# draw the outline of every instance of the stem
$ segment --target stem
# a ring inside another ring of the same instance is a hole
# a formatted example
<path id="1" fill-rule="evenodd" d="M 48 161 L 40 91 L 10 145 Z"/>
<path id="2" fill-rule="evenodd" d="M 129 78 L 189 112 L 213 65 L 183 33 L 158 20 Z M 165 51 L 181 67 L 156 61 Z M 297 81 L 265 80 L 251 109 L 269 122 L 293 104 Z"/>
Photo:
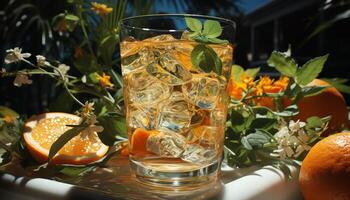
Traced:
<path id="1" fill-rule="evenodd" d="M 63 85 L 66 90 L 71 98 L 76 101 L 76 102 L 82 106 L 84 106 L 84 104 L 80 101 L 73 95 L 68 87 L 67 83 L 65 78 L 66 78 L 64 74 L 62 74 L 60 70 L 56 68 L 53 69 L 60 75 L 60 76 L 63 82 Z"/>
<path id="2" fill-rule="evenodd" d="M 87 43 L 88 48 L 91 54 L 95 59 L 96 61 L 96 57 L 92 48 L 92 46 L 89 39 L 85 26 L 85 22 L 83 18 L 82 12 L 82 8 L 81 5 L 78 5 L 77 8 L 78 12 L 78 16 L 80 19 L 80 24 L 83 34 L 85 38 L 85 40 Z"/>

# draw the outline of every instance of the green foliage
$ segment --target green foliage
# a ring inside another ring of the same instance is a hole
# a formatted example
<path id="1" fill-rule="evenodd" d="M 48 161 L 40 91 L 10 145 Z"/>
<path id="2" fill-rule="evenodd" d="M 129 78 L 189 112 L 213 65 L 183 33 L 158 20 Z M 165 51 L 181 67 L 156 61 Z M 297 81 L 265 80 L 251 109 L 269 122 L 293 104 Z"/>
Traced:
<path id="1" fill-rule="evenodd" d="M 288 76 L 288 84 L 286 88 L 279 92 L 273 93 L 264 92 L 258 95 L 251 92 L 264 89 L 258 88 L 261 78 L 246 85 L 247 89 L 244 89 L 242 99 L 236 100 L 232 99 L 229 108 L 229 120 L 227 123 L 225 146 L 226 157 L 229 165 L 234 166 L 249 166 L 255 164 L 270 164 L 280 169 L 289 177 L 291 173 L 287 165 L 294 165 L 303 159 L 306 154 L 307 149 L 302 149 L 306 146 L 315 144 L 320 138 L 320 134 L 327 128 L 327 124 L 330 118 L 311 117 L 305 122 L 297 122 L 291 121 L 299 112 L 297 102 L 304 97 L 318 94 L 328 87 L 321 86 L 307 86 L 307 84 L 317 77 L 321 71 L 327 59 L 328 55 L 311 59 L 300 68 L 291 56 L 290 48 L 287 52 L 273 52 L 267 62 L 269 66 L 273 67 L 284 76 Z M 232 80 L 237 83 L 243 83 L 241 77 L 247 76 L 254 79 L 259 71 L 259 68 L 249 69 L 245 71 L 241 66 L 235 65 L 232 68 Z M 273 102 L 274 107 L 267 107 L 255 104 L 263 99 Z M 286 139 L 289 149 L 286 149 L 283 137 L 292 138 Z M 288 105 L 283 103 L 286 98 L 291 101 Z M 292 151 L 292 155 L 285 152 Z M 339 83 L 344 83 L 344 80 L 340 80 Z M 295 143 L 290 141 L 300 141 Z"/>
<path id="2" fill-rule="evenodd" d="M 328 57 L 328 53 L 327 55 L 320 57 L 315 58 L 308 61 L 298 70 L 296 77 L 296 81 L 301 85 L 306 85 L 316 78 L 322 70 L 325 63 Z"/>
<path id="3" fill-rule="evenodd" d="M 294 77 L 296 74 L 298 66 L 297 65 L 294 59 L 281 52 L 273 51 L 267 62 L 270 67 L 273 67 L 283 75 L 290 77 Z"/>
<path id="4" fill-rule="evenodd" d="M 209 73 L 209 72 L 213 71 L 218 74 L 220 75 L 222 71 L 222 63 L 221 61 L 214 50 L 208 46 L 207 45 L 199 44 L 192 50 L 191 55 L 191 60 L 193 64 L 193 65 L 198 67 L 205 72 Z"/>
<path id="5" fill-rule="evenodd" d="M 84 126 L 78 126 L 70 129 L 61 135 L 52 145 L 49 152 L 48 158 L 49 162 L 51 161 L 54 156 L 58 153 L 61 148 L 73 138 L 78 135 L 86 128 L 88 127 Z M 83 125 L 82 123 L 81 125 Z"/>
<path id="6" fill-rule="evenodd" d="M 323 78 L 321 79 L 329 83 L 339 91 L 346 94 L 350 94 L 350 86 L 346 84 L 348 81 L 348 79 L 338 78 Z"/>
<path id="7" fill-rule="evenodd" d="M 218 21 L 210 20 L 206 20 L 203 25 L 201 21 L 198 19 L 187 17 L 185 17 L 185 21 L 190 31 L 190 35 L 189 33 L 190 38 L 200 43 L 192 50 L 191 55 L 191 60 L 192 64 L 205 72 L 209 72 L 213 71 L 221 76 L 222 68 L 222 63 L 215 51 L 207 44 L 219 44 L 228 43 L 228 41 L 217 38 L 221 35 L 222 31 L 222 27 Z"/>

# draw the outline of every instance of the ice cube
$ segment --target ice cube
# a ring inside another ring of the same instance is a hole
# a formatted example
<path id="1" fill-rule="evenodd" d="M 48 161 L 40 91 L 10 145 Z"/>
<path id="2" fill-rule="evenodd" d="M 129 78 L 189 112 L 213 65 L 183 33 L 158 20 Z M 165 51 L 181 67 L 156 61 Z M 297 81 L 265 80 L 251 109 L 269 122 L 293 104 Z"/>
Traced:
<path id="1" fill-rule="evenodd" d="M 180 157 L 183 152 L 186 145 L 185 140 L 183 136 L 173 132 L 161 132 L 158 134 L 154 135 L 150 135 L 147 140 L 146 146 L 147 150 L 153 153 L 162 157 L 172 157 L 176 158 Z"/>
<path id="2" fill-rule="evenodd" d="M 143 107 L 136 105 L 131 105 L 133 104 L 129 105 L 127 112 L 128 112 L 128 117 L 129 121 L 128 123 L 130 127 L 135 128 L 142 128 L 146 130 L 153 130 L 154 128 L 156 118 L 157 114 L 157 107 Z"/>
<path id="3" fill-rule="evenodd" d="M 136 104 L 144 106 L 145 105 L 154 105 L 166 99 L 170 96 L 172 88 L 164 83 L 161 82 L 150 75 L 143 69 L 139 69 L 131 73 L 126 77 L 127 81 L 127 85 L 126 86 L 129 92 L 129 97 L 130 101 Z"/>
<path id="4" fill-rule="evenodd" d="M 205 148 L 200 145 L 196 144 L 191 144 L 193 145 L 187 145 L 185 151 L 182 153 L 181 158 L 182 160 L 193 163 L 200 164 L 204 164 L 212 162 L 217 156 L 215 149 L 207 148 Z"/>
<path id="5" fill-rule="evenodd" d="M 225 82 L 221 82 L 223 81 L 219 79 L 218 78 L 205 75 L 200 75 L 200 74 L 195 77 L 193 77 L 191 81 L 183 85 L 182 86 L 182 90 L 186 99 L 195 105 L 202 109 L 211 109 L 215 108 L 216 104 L 220 91 L 220 90 L 224 90 L 225 86 Z"/>
<path id="6" fill-rule="evenodd" d="M 125 75 L 126 75 L 135 70 L 140 68 L 145 67 L 151 63 L 154 62 L 155 58 L 154 52 L 153 51 L 151 47 L 147 46 L 141 46 L 140 48 L 138 47 L 133 47 L 137 50 L 132 50 L 136 52 L 135 53 L 127 56 L 126 57 L 122 57 L 121 63 L 122 65 L 122 74 Z"/>
<path id="7" fill-rule="evenodd" d="M 200 126 L 192 129 L 188 132 L 186 137 L 187 143 L 192 144 L 199 144 L 203 146 L 215 148 L 218 147 L 220 140 L 220 139 L 224 136 L 219 134 L 221 133 L 219 128 L 214 126 Z"/>
<path id="8" fill-rule="evenodd" d="M 147 66 L 147 72 L 158 79 L 165 83 L 169 85 L 180 85 L 191 80 L 192 76 L 192 75 L 181 63 L 176 60 L 174 56 L 169 53 L 166 53 L 161 56 L 154 62 Z"/>
<path id="9" fill-rule="evenodd" d="M 157 129 L 159 130 L 172 131 L 178 133 L 184 132 L 185 131 L 189 128 L 191 121 L 192 115 L 193 115 L 192 111 L 193 107 L 185 100 L 183 94 L 180 92 L 175 91 L 172 95 L 167 102 L 161 105 L 160 106 Z"/>
<path id="10" fill-rule="evenodd" d="M 160 42 L 173 41 L 177 40 L 170 34 L 161 34 L 163 35 L 159 35 L 145 39 L 142 41 L 153 42 Z"/>

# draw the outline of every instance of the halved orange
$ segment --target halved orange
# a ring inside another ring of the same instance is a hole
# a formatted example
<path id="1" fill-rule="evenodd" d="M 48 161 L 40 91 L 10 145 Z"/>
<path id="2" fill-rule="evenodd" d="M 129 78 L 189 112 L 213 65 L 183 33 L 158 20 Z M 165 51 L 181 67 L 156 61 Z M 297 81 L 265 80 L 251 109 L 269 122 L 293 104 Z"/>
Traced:
<path id="1" fill-rule="evenodd" d="M 72 128 L 67 125 L 77 125 L 80 120 L 79 116 L 66 113 L 51 112 L 33 116 L 25 123 L 23 136 L 27 147 L 32 156 L 40 163 L 47 162 L 50 148 L 60 135 Z M 94 162 L 102 158 L 108 150 L 108 146 L 104 145 L 100 140 L 96 134 L 88 137 L 82 137 L 80 134 L 72 139 L 66 144 L 63 147 L 54 157 L 51 162 L 54 164 L 67 164 L 82 165 Z"/>

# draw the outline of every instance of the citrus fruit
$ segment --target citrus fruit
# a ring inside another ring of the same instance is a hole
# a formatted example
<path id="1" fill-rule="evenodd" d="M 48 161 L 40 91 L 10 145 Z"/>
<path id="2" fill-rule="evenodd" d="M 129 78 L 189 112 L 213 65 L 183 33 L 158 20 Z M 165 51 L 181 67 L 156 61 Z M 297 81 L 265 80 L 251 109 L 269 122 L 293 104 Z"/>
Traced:
<path id="1" fill-rule="evenodd" d="M 348 112 L 346 103 L 344 98 L 340 92 L 334 87 L 329 87 L 321 93 L 317 95 L 301 98 L 297 104 L 299 109 L 299 113 L 296 118 L 300 119 L 302 121 L 306 121 L 308 117 L 314 116 L 323 117 L 330 116 L 332 117 L 328 125 L 328 129 L 324 132 L 323 136 L 325 136 L 337 132 L 341 131 L 343 128 L 347 126 L 348 122 Z M 320 79 L 316 79 L 307 85 L 312 86 L 330 86 L 330 84 Z"/>
<path id="2" fill-rule="evenodd" d="M 145 130 L 141 128 L 137 128 L 132 135 L 131 139 L 130 148 L 130 152 L 134 155 L 143 155 L 148 153 L 146 145 L 147 145 L 147 140 L 150 135 L 154 134 L 158 134 L 158 131 L 153 130 L 149 131 Z"/>
<path id="3" fill-rule="evenodd" d="M 332 135 L 325 138 L 316 144 L 307 155 L 302 164 L 299 177 L 300 188 L 306 200 L 346 199 L 350 199 L 350 132 L 344 132 Z"/>
<path id="4" fill-rule="evenodd" d="M 45 114 L 36 115 L 32 117 L 25 123 L 23 136 L 26 146 L 31 154 L 38 162 L 42 163 L 47 162 L 50 148 L 60 135 L 72 128 L 65 125 L 75 125 L 79 123 L 80 117 L 78 116 L 66 113 L 43 113 Z M 97 135 L 82 137 L 80 133 L 79 135 L 70 140 L 54 157 L 51 162 L 54 164 L 67 164 L 82 165 L 97 161 L 103 157 L 108 150 L 108 146 L 104 145 L 100 140 Z"/>

